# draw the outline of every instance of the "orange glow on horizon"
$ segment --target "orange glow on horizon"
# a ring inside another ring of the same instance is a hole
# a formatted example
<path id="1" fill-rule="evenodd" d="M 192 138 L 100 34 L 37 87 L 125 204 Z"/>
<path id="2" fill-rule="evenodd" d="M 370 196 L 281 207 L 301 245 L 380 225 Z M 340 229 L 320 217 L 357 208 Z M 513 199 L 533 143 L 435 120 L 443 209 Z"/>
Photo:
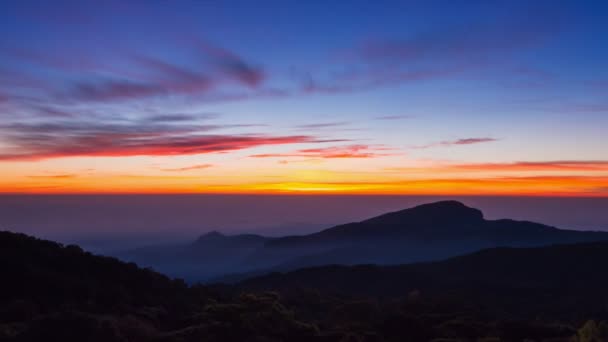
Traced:
<path id="1" fill-rule="evenodd" d="M 504 196 L 565 196 L 588 197 L 608 197 L 608 177 L 573 177 L 563 176 L 513 177 L 470 179 L 419 179 L 392 181 L 332 181 L 328 182 L 308 181 L 265 182 L 234 184 L 202 184 L 200 177 L 144 177 L 130 176 L 87 179 L 75 177 L 68 177 L 67 175 L 33 181 L 26 184 L 8 184 L 0 181 L 0 193 L 47 194 L 269 194 L 282 194 L 305 195 L 313 194 L 388 195 L 481 195 Z"/>
<path id="2" fill-rule="evenodd" d="M 533 162 L 477 163 L 408 162 L 407 166 L 393 167 L 393 161 L 386 162 L 380 158 L 362 161 L 353 159 L 323 161 L 311 163 L 279 163 L 275 161 L 262 161 L 258 158 L 229 159 L 219 154 L 216 160 L 198 158 L 185 160 L 144 158 L 66 158 L 37 163 L 24 162 L 1 164 L 5 167 L 0 172 L 0 193 L 50 194 L 278 194 L 307 195 L 311 194 L 390 195 L 481 195 L 504 196 L 563 196 L 608 197 L 608 161 L 555 161 Z"/>

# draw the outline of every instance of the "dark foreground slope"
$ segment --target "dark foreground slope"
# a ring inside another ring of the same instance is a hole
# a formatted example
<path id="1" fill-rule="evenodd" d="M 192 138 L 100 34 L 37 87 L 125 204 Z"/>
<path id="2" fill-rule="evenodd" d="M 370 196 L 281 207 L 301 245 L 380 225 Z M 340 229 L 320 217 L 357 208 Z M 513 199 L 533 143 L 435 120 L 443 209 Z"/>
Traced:
<path id="1" fill-rule="evenodd" d="M 455 201 L 441 201 L 389 213 L 362 221 L 337 226 L 313 234 L 270 239 L 254 235 L 225 236 L 218 233 L 207 234 L 194 243 L 182 246 L 145 248 L 118 255 L 123 259 L 149 266 L 171 275 L 182 277 L 190 281 L 207 281 L 211 279 L 239 279 L 239 277 L 224 277 L 233 273 L 260 274 L 275 270 L 284 271 L 306 267 L 333 264 L 351 265 L 360 264 L 375 264 L 386 265 L 439 260 L 483 249 L 502 246 L 519 247 L 544 246 L 550 244 L 608 240 L 608 232 L 585 232 L 559 229 L 538 223 L 505 219 L 499 220 L 487 220 L 479 210 Z"/>
<path id="2" fill-rule="evenodd" d="M 91 342 L 164 341 L 307 341 L 318 333 L 315 327 L 299 321 L 273 295 L 253 294 L 222 296 L 205 287 L 187 287 L 183 281 L 172 280 L 158 273 L 110 258 L 97 256 L 84 252 L 77 246 L 63 246 L 53 242 L 40 240 L 21 234 L 0 232 L 0 267 L 2 278 L 0 282 L 0 341 L 87 341 Z"/>
<path id="3" fill-rule="evenodd" d="M 285 273 L 274 273 L 240 282 L 240 287 L 252 290 L 272 289 L 287 292 L 303 289 L 320 291 L 321 293 L 347 295 L 355 297 L 366 297 L 385 298 L 406 297 L 414 293 L 418 296 L 465 298 L 472 305 L 486 306 L 505 317 L 517 317 L 561 319 L 579 319 L 589 315 L 596 317 L 608 318 L 608 272 L 605 268 L 608 263 L 608 241 L 532 248 L 493 248 L 439 262 L 392 266 L 361 265 L 355 266 L 329 266 L 303 269 Z"/>
<path id="4" fill-rule="evenodd" d="M 439 337 L 452 338 L 440 341 L 475 341 L 482 337 L 494 337 L 488 341 L 608 341 L 608 272 L 604 269 L 608 262 L 608 242 L 587 243 L 531 248 L 494 248 L 438 262 L 393 266 L 376 266 L 372 265 L 342 266 L 337 265 L 304 269 L 285 273 L 274 273 L 240 282 L 239 288 L 249 291 L 272 290 L 280 292 L 286 303 L 311 316 L 303 316 L 322 327 L 324 321 L 329 321 L 361 336 L 370 331 L 379 332 L 383 340 L 390 340 L 404 331 L 409 331 L 406 340 L 421 341 Z M 583 326 L 575 337 L 568 336 L 575 334 L 573 326 Z M 588 319 L 605 320 L 600 324 Z"/>
<path id="5" fill-rule="evenodd" d="M 161 341 L 167 342 L 211 341 L 413 341 L 565 341 L 608 341 L 608 324 L 600 320 L 606 318 L 606 275 L 603 269 L 606 261 L 606 244 L 601 243 L 533 249 L 500 249 L 485 251 L 439 263 L 394 267 L 355 266 L 309 269 L 281 275 L 275 274 L 242 283 L 240 287 L 214 286 L 187 286 L 181 281 L 110 258 L 91 255 L 74 246 L 65 246 L 19 234 L 0 232 L 0 267 L 2 274 L 0 285 L 0 341 L 90 341 L 94 342 Z M 525 262 L 526 267 L 514 267 Z"/>

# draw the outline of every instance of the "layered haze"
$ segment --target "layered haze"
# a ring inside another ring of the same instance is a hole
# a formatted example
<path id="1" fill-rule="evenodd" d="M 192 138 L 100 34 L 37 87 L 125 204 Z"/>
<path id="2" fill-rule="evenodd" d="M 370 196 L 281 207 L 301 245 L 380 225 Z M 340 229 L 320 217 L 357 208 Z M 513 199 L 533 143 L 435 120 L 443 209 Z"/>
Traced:
<path id="1" fill-rule="evenodd" d="M 532 221 L 563 228 L 583 230 L 608 230 L 608 199 L 600 198 L 487 197 L 383 196 L 311 196 L 224 195 L 5 195 L 0 197 L 0 228 L 7 230 L 23 232 L 63 242 L 78 243 L 92 250 L 107 252 L 166 242 L 191 242 L 206 232 L 217 231 L 227 234 L 252 233 L 268 236 L 277 236 L 312 233 L 341 223 L 358 221 L 381 214 L 425 203 L 447 199 L 456 199 L 470 206 L 481 209 L 488 219 L 507 218 Z"/>

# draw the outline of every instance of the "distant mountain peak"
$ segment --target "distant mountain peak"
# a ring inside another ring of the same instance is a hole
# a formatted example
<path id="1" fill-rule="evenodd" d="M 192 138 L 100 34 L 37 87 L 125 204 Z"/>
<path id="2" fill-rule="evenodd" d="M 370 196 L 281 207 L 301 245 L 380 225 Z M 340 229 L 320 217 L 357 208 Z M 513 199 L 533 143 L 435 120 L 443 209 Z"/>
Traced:
<path id="1" fill-rule="evenodd" d="M 484 219 L 482 211 L 476 208 L 470 207 L 461 202 L 453 200 L 447 200 L 424 204 L 408 209 L 414 211 L 418 211 L 422 213 L 429 214 L 439 214 L 451 216 L 456 216 L 464 218 L 468 217 L 476 221 L 480 221 Z"/>
<path id="2" fill-rule="evenodd" d="M 197 240 L 198 242 L 213 240 L 226 238 L 227 236 L 217 231 L 210 231 L 200 236 Z"/>
<path id="3" fill-rule="evenodd" d="M 479 209 L 469 207 L 460 202 L 452 200 L 447 200 L 419 205 L 411 208 L 389 213 L 376 217 L 370 219 L 364 222 L 371 223 L 398 224 L 406 222 L 411 223 L 442 223 L 459 224 L 478 223 L 485 220 L 483 214 Z"/>
<path id="4" fill-rule="evenodd" d="M 203 245 L 224 246 L 229 245 L 240 246 L 250 244 L 258 244 L 262 243 L 270 238 L 254 234 L 247 234 L 227 235 L 223 233 L 216 231 L 211 231 L 202 235 L 195 241 L 194 245 Z"/>

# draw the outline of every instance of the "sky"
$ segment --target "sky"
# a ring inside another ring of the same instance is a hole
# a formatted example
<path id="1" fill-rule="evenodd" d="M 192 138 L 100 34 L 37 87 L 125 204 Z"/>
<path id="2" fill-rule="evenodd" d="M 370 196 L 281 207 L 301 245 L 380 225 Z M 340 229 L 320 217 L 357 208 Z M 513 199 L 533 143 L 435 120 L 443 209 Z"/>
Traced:
<path id="1" fill-rule="evenodd" d="M 602 1 L 196 1 L 25 1 L 0 2 L 0 192 L 10 194 L 154 193 L 267 194 L 490 195 L 608 197 L 608 42 L 608 5 Z"/>

